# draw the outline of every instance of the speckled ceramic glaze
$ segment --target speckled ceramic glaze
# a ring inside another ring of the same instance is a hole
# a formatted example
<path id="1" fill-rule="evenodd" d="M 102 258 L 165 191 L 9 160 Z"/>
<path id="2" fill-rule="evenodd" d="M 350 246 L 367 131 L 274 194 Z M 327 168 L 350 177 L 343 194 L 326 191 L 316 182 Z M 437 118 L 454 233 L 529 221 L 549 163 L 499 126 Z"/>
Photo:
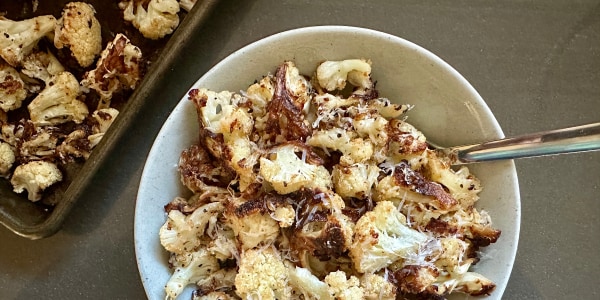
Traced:
<path id="1" fill-rule="evenodd" d="M 239 91 L 269 72 L 273 72 L 278 64 L 285 60 L 293 60 L 303 74 L 312 74 L 318 63 L 325 60 L 338 60 L 350 58 L 367 58 L 372 61 L 373 73 L 380 94 L 396 102 L 416 105 L 408 114 L 408 122 L 416 126 L 430 139 L 442 145 L 455 145 L 503 137 L 502 130 L 488 107 L 472 86 L 454 69 L 432 53 L 404 39 L 384 33 L 367 29 L 341 26 L 320 26 L 297 29 L 273 35 L 249 45 L 235 52 L 215 66 L 194 84 L 193 88 L 204 87 L 215 90 Z M 172 112 L 157 137 L 148 157 L 140 183 L 135 214 L 135 247 L 140 274 L 149 299 L 165 299 L 163 288 L 171 274 L 167 264 L 167 255 L 160 245 L 158 235 L 159 229 L 166 219 L 163 206 L 177 196 L 188 195 L 180 182 L 176 167 L 181 151 L 197 141 L 198 129 L 195 107 L 185 97 Z M 496 282 L 497 288 L 488 299 L 500 299 L 507 283 L 513 264 L 517 247 L 520 219 L 520 201 L 517 174 L 512 160 L 474 165 L 469 168 L 482 182 L 484 189 L 477 207 L 488 211 L 496 227 L 503 231 L 498 242 L 485 249 L 482 260 L 473 269 Z M 192 289 L 188 288 L 180 298 L 188 299 Z M 467 299 L 465 295 L 457 294 L 450 299 Z"/>

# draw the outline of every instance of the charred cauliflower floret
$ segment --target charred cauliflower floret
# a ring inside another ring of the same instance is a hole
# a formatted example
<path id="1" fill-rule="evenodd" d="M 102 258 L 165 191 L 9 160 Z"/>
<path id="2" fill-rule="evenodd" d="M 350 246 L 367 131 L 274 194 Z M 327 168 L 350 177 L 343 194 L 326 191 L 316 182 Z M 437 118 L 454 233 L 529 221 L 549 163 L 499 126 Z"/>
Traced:
<path id="1" fill-rule="evenodd" d="M 247 99 L 245 106 L 250 106 L 251 113 L 255 121 L 254 127 L 258 136 L 253 138 L 254 141 L 258 141 L 261 137 L 261 133 L 264 133 L 266 128 L 268 119 L 267 108 L 268 103 L 272 100 L 275 90 L 275 84 L 273 76 L 265 76 L 258 82 L 248 87 L 245 95 Z"/>
<path id="2" fill-rule="evenodd" d="M 465 272 L 457 274 L 438 277 L 436 282 L 432 283 L 432 288 L 433 292 L 441 295 L 453 292 L 459 292 L 475 296 L 490 295 L 496 286 L 493 282 L 479 273 L 466 271 L 470 267 L 466 264 L 463 268 Z"/>
<path id="3" fill-rule="evenodd" d="M 77 129 L 68 134 L 66 138 L 56 147 L 56 153 L 59 158 L 62 162 L 71 162 L 77 159 L 86 159 L 90 156 L 92 148 L 88 139 L 88 133 L 83 129 Z"/>
<path id="4" fill-rule="evenodd" d="M 10 123 L 2 124 L 2 134 L 1 139 L 10 145 L 15 150 L 15 154 L 19 163 L 35 160 L 42 160 L 46 158 L 51 159 L 52 154 L 53 155 L 58 142 L 59 134 L 56 133 L 53 127 L 41 127 L 35 126 L 30 120 L 22 119 L 15 123 Z"/>
<path id="5" fill-rule="evenodd" d="M 0 16 L 0 32 L 3 32 L 0 36 L 0 56 L 9 64 L 14 67 L 19 66 L 24 58 L 28 55 L 37 44 L 40 39 L 54 30 L 57 22 L 54 16 L 49 15 L 45 15 L 19 21 L 14 21 Z"/>
<path id="6" fill-rule="evenodd" d="M 196 193 L 203 193 L 216 187 L 225 187 L 235 178 L 234 173 L 225 168 L 218 160 L 213 159 L 205 148 L 200 145 L 193 145 L 181 153 L 178 166 L 181 181 L 187 188 Z"/>
<path id="7" fill-rule="evenodd" d="M 162 246 L 169 251 L 176 254 L 182 254 L 197 249 L 201 242 L 199 237 L 203 235 L 209 222 L 210 218 L 215 217 L 223 211 L 224 207 L 222 203 L 216 202 L 203 205 L 188 215 L 184 215 L 181 211 L 173 209 L 168 214 L 168 219 L 161 228 L 159 235 Z"/>
<path id="8" fill-rule="evenodd" d="M 319 85 L 329 91 L 340 90 L 344 88 L 347 82 L 351 83 L 354 86 L 362 88 L 370 88 L 372 84 L 370 79 L 371 67 L 370 61 L 359 59 L 347 59 L 349 60 L 337 61 L 327 61 L 320 64 L 317 69 L 317 78 Z"/>
<path id="9" fill-rule="evenodd" d="M 419 245 L 427 240 L 427 236 L 406 226 L 406 217 L 399 212 L 392 202 L 386 201 L 377 203 L 373 211 L 368 212 L 359 219 L 354 229 L 354 237 L 352 246 L 350 249 L 350 256 L 354 263 L 355 269 L 362 273 L 377 271 L 389 265 L 399 259 L 414 255 L 418 249 Z"/>
<path id="10" fill-rule="evenodd" d="M 196 89 L 189 92 L 189 98 L 196 107 L 200 123 L 201 141 L 211 153 L 236 173 L 239 179 L 240 190 L 244 191 L 251 183 L 256 182 L 256 175 L 253 168 L 258 162 L 260 152 L 257 145 L 249 139 L 254 123 L 252 117 L 244 107 L 237 106 L 241 100 L 240 95 L 225 91 L 218 93 L 205 89 Z"/>
<path id="11" fill-rule="evenodd" d="M 65 69 L 55 56 L 49 51 L 34 51 L 24 59 L 22 63 L 22 67 L 21 72 L 29 77 L 34 78 L 41 80 L 47 85 L 55 74 L 56 75 L 61 72 L 65 71 Z"/>
<path id="12" fill-rule="evenodd" d="M 235 279 L 236 294 L 243 299 L 261 299 L 265 300 L 284 299 L 290 299 L 292 290 L 288 284 L 288 274 L 287 269 L 278 253 L 273 248 L 269 247 L 264 249 L 251 249 L 242 253 L 239 265 L 239 269 Z"/>
<path id="13" fill-rule="evenodd" d="M 441 215 L 436 222 L 443 222 L 446 232 L 455 232 L 469 240 L 475 245 L 484 247 L 496 242 L 501 235 L 501 231 L 492 227 L 491 217 L 484 211 L 480 212 L 472 206 L 465 209 L 460 209 L 450 214 Z"/>
<path id="14" fill-rule="evenodd" d="M 103 109 L 98 109 L 92 113 L 92 117 L 95 121 L 92 127 L 92 132 L 87 138 L 89 141 L 91 148 L 94 148 L 100 141 L 109 128 L 117 117 L 119 113 L 118 109 L 110 108 L 105 108 Z"/>
<path id="15" fill-rule="evenodd" d="M 173 266 L 174 271 L 171 277 L 165 286 L 166 295 L 167 295 L 166 299 L 176 299 L 178 296 L 188 284 L 194 284 L 203 279 L 208 277 L 215 272 L 220 269 L 218 260 L 203 248 L 192 252 L 185 252 L 181 254 L 173 254 L 168 262 Z"/>
<path id="16" fill-rule="evenodd" d="M 54 163 L 43 161 L 33 161 L 20 165 L 16 167 L 10 181 L 13 186 L 13 189 L 17 194 L 27 190 L 28 194 L 28 199 L 35 202 L 41 199 L 42 193 L 45 189 L 62 180 L 62 173 Z"/>
<path id="17" fill-rule="evenodd" d="M 448 193 L 441 184 L 429 180 L 419 173 L 411 169 L 407 162 L 403 161 L 396 165 L 393 169 L 393 174 L 382 178 L 376 185 L 374 196 L 375 201 L 402 199 L 413 202 L 425 203 L 440 210 L 447 211 L 457 210 L 459 206 L 459 202 Z"/>
<path id="18" fill-rule="evenodd" d="M 178 13 L 180 9 L 180 4 L 175 0 L 127 0 L 119 3 L 119 7 L 123 10 L 123 16 L 125 20 L 130 22 L 147 38 L 156 40 L 172 33 L 179 24 L 179 18 Z"/>
<path id="19" fill-rule="evenodd" d="M 192 298 L 194 300 L 233 300 L 238 299 L 233 292 L 235 283 L 235 279 L 237 271 L 234 267 L 229 269 L 221 269 L 211 274 L 207 277 L 198 281 L 197 283 L 198 289 L 193 293 Z"/>
<path id="20" fill-rule="evenodd" d="M 18 71 L 0 59 L 0 109 L 6 112 L 19 108 L 27 96 L 27 91 L 25 88 L 25 84 L 19 75 Z"/>
<path id="21" fill-rule="evenodd" d="M 59 18 L 55 29 L 54 44 L 58 49 L 65 47 L 69 48 L 72 55 L 82 67 L 89 67 L 94 61 L 95 57 L 99 54 L 102 49 L 102 44 L 101 29 L 99 21 L 95 17 L 95 10 L 92 5 L 82 2 L 70 2 L 64 7 L 61 18 Z"/>
<path id="22" fill-rule="evenodd" d="M 426 166 L 423 168 L 423 172 L 429 179 L 442 185 L 447 188 L 452 197 L 459 201 L 461 206 L 466 208 L 473 205 L 479 198 L 478 194 L 481 192 L 481 185 L 478 179 L 473 176 L 466 167 L 462 167 L 456 171 L 452 169 L 449 163 L 437 157 L 433 151 L 427 151 L 427 155 L 428 157 Z"/>
<path id="23" fill-rule="evenodd" d="M 293 62 L 287 60 L 277 68 L 275 75 L 275 83 L 274 94 L 271 101 L 267 104 L 267 121 L 265 131 L 264 141 L 267 145 L 286 141 L 299 141 L 304 142 L 312 132 L 310 123 L 305 116 L 310 106 L 310 97 L 312 93 L 310 82 L 301 75 Z"/>
<path id="24" fill-rule="evenodd" d="M 72 121 L 78 124 L 82 122 L 88 116 L 88 110 L 86 104 L 77 99 L 81 92 L 79 84 L 76 78 L 70 72 L 62 72 L 53 77 L 53 78 L 45 89 L 40 92 L 37 97 L 33 99 L 28 108 L 32 122 L 38 126 L 61 124 L 67 122 Z"/>
<path id="25" fill-rule="evenodd" d="M 427 291 L 439 276 L 439 271 L 434 267 L 427 265 L 406 265 L 392 273 L 395 281 L 396 281 L 400 291 L 410 294 L 419 294 Z"/>
<path id="26" fill-rule="evenodd" d="M 4 177 L 8 177 L 10 171 L 16 159 L 15 154 L 12 148 L 9 144 L 2 142 L 0 142 L 0 176 Z"/>
<path id="27" fill-rule="evenodd" d="M 228 225 L 232 228 L 240 243 L 241 248 L 246 249 L 250 249 L 262 245 L 269 245 L 277 238 L 280 233 L 280 228 L 277 221 L 270 217 L 268 209 L 263 204 L 261 199 L 255 199 L 237 205 L 232 202 L 227 203 L 224 214 Z"/>
<path id="28" fill-rule="evenodd" d="M 329 189 L 332 184 L 330 175 L 326 168 L 321 165 L 318 165 L 309 163 L 311 157 L 316 157 L 310 153 L 310 148 L 302 147 L 297 144 L 289 143 L 271 148 L 264 156 L 260 158 L 260 168 L 259 173 L 266 182 L 270 183 L 275 190 L 281 194 L 287 194 L 298 190 L 303 187 Z"/>
<path id="29" fill-rule="evenodd" d="M 317 192 L 305 189 L 300 192 L 301 196 L 294 197 L 298 202 L 298 206 L 296 214 L 298 219 L 294 225 L 293 231 L 290 234 L 290 248 L 301 256 L 306 255 L 320 259 L 324 261 L 329 259 L 342 257 L 351 246 L 354 224 L 351 219 L 342 213 L 345 206 L 344 201 L 336 194 L 330 191 L 321 192 L 318 189 Z M 301 257 L 299 265 L 309 268 L 311 263 L 304 261 Z"/>
<path id="30" fill-rule="evenodd" d="M 110 106 L 110 100 L 114 94 L 122 90 L 133 89 L 136 87 L 141 77 L 141 64 L 142 53 L 140 49 L 132 44 L 125 35 L 118 33 L 112 41 L 108 43 L 106 47 L 102 52 L 99 60 L 97 61 L 95 69 L 87 72 L 81 82 L 82 86 L 89 88 L 95 91 L 99 94 L 100 98 L 99 108 L 105 108 Z"/>

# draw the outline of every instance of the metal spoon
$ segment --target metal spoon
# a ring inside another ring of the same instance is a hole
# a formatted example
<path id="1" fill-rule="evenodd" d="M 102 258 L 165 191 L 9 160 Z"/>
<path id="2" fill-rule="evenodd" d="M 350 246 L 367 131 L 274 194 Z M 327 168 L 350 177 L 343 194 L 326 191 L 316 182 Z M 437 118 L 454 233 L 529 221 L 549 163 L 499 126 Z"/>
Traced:
<path id="1" fill-rule="evenodd" d="M 476 144 L 444 148 L 427 141 L 431 148 L 441 152 L 450 158 L 453 165 L 467 164 L 488 161 L 522 158 L 590 151 L 600 150 L 600 123 L 593 123 L 591 124 L 529 134 Z"/>

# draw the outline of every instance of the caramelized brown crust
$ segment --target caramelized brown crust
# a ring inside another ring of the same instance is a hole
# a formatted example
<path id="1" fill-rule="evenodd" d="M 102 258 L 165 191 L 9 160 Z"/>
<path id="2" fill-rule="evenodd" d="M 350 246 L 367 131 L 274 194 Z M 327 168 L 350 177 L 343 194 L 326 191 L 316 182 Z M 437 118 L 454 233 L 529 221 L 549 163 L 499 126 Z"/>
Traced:
<path id="1" fill-rule="evenodd" d="M 303 107 L 298 103 L 297 98 L 289 89 L 286 84 L 286 76 L 288 65 L 284 63 L 277 68 L 276 75 L 276 84 L 273 99 L 269 103 L 267 107 L 268 115 L 268 120 L 266 128 L 266 132 L 271 135 L 272 140 L 279 134 L 288 141 L 306 141 L 307 137 L 312 134 L 312 128 L 305 122 L 302 110 Z"/>
<path id="2" fill-rule="evenodd" d="M 444 190 L 443 186 L 438 183 L 428 180 L 421 174 L 411 169 L 409 165 L 406 161 L 403 161 L 395 167 L 394 175 L 394 180 L 398 185 L 409 188 L 413 191 L 426 196 L 433 196 L 439 206 L 438 208 L 444 210 L 448 210 L 458 205 L 458 201 L 452 197 L 449 193 Z"/>
<path id="3" fill-rule="evenodd" d="M 192 145 L 191 147 L 183 151 L 180 157 L 179 164 L 179 170 L 181 177 L 182 183 L 192 191 L 196 193 L 202 192 L 207 185 L 222 187 L 226 187 L 234 177 L 234 174 L 225 168 L 207 152 L 203 146 L 197 145 Z"/>
<path id="4" fill-rule="evenodd" d="M 403 293 L 418 294 L 424 291 L 432 284 L 439 275 L 439 271 L 432 267 L 420 265 L 408 265 L 392 273 L 393 281 Z"/>

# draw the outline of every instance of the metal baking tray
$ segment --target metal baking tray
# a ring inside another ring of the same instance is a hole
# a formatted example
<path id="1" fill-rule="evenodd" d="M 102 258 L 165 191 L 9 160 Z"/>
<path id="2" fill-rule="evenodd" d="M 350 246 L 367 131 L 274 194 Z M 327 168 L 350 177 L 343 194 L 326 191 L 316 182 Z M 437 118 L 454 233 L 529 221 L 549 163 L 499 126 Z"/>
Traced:
<path id="1" fill-rule="evenodd" d="M 70 163 L 63 170 L 63 181 L 46 191 L 41 201 L 31 202 L 22 195 L 15 194 L 9 181 L 5 179 L 0 179 L 0 223 L 18 235 L 31 239 L 38 239 L 50 236 L 58 231 L 69 212 L 80 197 L 84 197 L 84 192 L 91 183 L 93 176 L 119 142 L 132 121 L 146 102 L 153 89 L 169 70 L 171 64 L 181 53 L 183 47 L 192 35 L 205 21 L 219 0 L 199 0 L 189 13 L 183 12 L 181 16 L 182 22 L 172 35 L 156 41 L 145 39 L 136 29 L 122 21 L 121 12 L 117 5 L 117 1 L 84 1 L 93 5 L 97 12 L 96 16 L 102 25 L 103 46 L 117 33 L 122 32 L 131 39 L 132 43 L 140 48 L 148 64 L 143 79 L 137 88 L 131 93 L 123 95 L 120 113 L 112 125 L 84 163 Z M 0 12 L 10 19 L 17 20 L 45 14 L 51 14 L 58 18 L 65 4 L 72 1 L 37 1 L 3 0 L 0 6 Z M 32 4 L 37 2 L 35 12 Z"/>

